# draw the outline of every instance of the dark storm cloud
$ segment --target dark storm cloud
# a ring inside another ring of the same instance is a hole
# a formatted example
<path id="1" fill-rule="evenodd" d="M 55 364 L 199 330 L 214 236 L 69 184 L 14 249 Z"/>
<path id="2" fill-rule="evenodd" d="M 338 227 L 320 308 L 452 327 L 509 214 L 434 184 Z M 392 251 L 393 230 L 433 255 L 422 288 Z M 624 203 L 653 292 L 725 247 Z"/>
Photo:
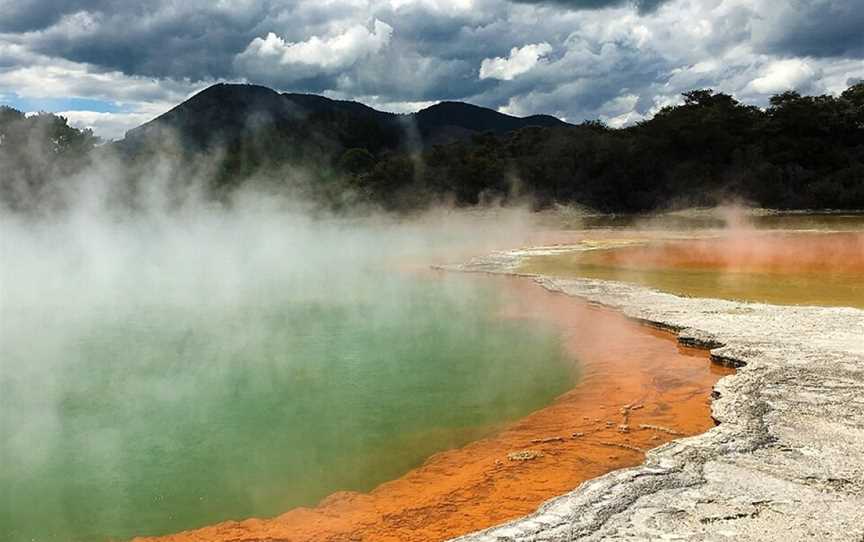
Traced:
<path id="1" fill-rule="evenodd" d="M 475 53 L 467 58 L 445 57 L 418 51 L 415 45 L 396 36 L 376 53 L 361 57 L 349 66 L 333 68 L 308 64 L 283 63 L 277 58 L 267 58 L 245 52 L 235 60 L 235 72 L 261 84 L 285 90 L 313 92 L 319 93 L 332 90 L 348 96 L 380 96 L 386 101 L 418 101 L 460 99 L 476 94 L 494 86 L 494 82 L 480 80 L 477 75 L 479 64 L 482 58 Z"/>
<path id="2" fill-rule="evenodd" d="M 635 6 L 640 13 L 647 13 L 652 11 L 668 0 L 510 0 L 518 3 L 537 4 L 547 4 L 560 6 L 572 10 L 592 10 L 618 7 Z"/>
<path id="3" fill-rule="evenodd" d="M 248 81 L 286 91 L 312 92 L 400 107 L 438 100 L 466 100 L 518 114 L 553 113 L 574 122 L 599 117 L 618 124 L 634 122 L 679 99 L 680 91 L 710 86 L 762 105 L 775 91 L 792 88 L 810 92 L 839 92 L 847 79 L 862 77 L 864 11 L 857 0 L 571 0 L 181 0 L 0 0 L 0 94 L 36 97 L 91 97 L 140 104 L 130 114 L 155 113 L 217 80 Z"/>
<path id="4" fill-rule="evenodd" d="M 43 29 L 54 24 L 67 14 L 83 11 L 100 11 L 109 5 L 109 0 L 0 0 L 0 32 L 23 32 Z"/>
<path id="5" fill-rule="evenodd" d="M 673 68 L 669 61 L 656 53 L 641 50 L 633 44 L 618 42 L 614 36 L 608 43 L 573 41 L 566 43 L 566 53 L 538 66 L 523 76 L 510 81 L 504 81 L 472 99 L 491 107 L 503 107 L 517 114 L 543 112 L 567 118 L 570 122 L 578 122 L 585 119 L 610 118 L 624 112 L 623 103 L 644 114 L 654 106 L 655 87 L 662 87 L 668 78 L 667 73 Z M 620 96 L 628 96 L 625 102 L 620 101 Z"/>
<path id="6" fill-rule="evenodd" d="M 194 2 L 181 3 L 152 1 L 139 3 L 114 3 L 108 8 L 73 12 L 53 25 L 40 31 L 25 34 L 24 38 L 33 51 L 117 70 L 132 75 L 197 79 L 231 77 L 229 70 L 234 55 L 256 35 L 257 27 L 267 16 L 266 3 L 241 9 L 221 9 Z"/>
<path id="7" fill-rule="evenodd" d="M 37 53 L 139 76 L 199 80 L 253 76 L 265 84 L 309 85 L 310 92 L 329 88 L 338 77 L 337 73 L 285 73 L 290 67 L 269 66 L 249 72 L 238 70 L 246 65 L 235 60 L 253 40 L 274 32 L 287 42 L 301 42 L 315 36 L 324 39 L 340 21 L 366 22 L 376 16 L 395 27 L 404 58 L 398 59 L 397 73 L 413 63 L 416 76 L 449 73 L 463 79 L 467 70 L 462 65 L 452 74 L 453 60 L 472 65 L 474 71 L 484 55 L 500 52 L 499 42 L 513 40 L 516 32 L 506 32 L 507 3 L 499 1 L 486 2 L 481 9 L 467 10 L 430 9 L 428 5 L 405 3 L 395 7 L 387 2 L 372 2 L 366 8 L 350 4 L 268 0 L 264 1 L 232 2 L 149 0 L 130 2 L 103 0 L 66 0 L 59 3 L 43 0 L 22 3 L 0 0 L 9 4 L 9 15 L 0 17 L 11 41 L 20 44 Z M 499 36 L 487 35 L 481 43 L 469 43 L 471 30 L 490 25 L 505 25 Z M 388 87 L 387 70 L 382 69 L 383 84 Z"/>
<path id="8" fill-rule="evenodd" d="M 779 2 L 771 8 L 771 16 L 754 22 L 753 37 L 756 43 L 764 48 L 766 52 L 777 54 L 795 56 L 830 57 L 850 55 L 857 56 L 864 55 L 864 5 L 857 1 L 815 0 L 808 2 Z"/>
<path id="9" fill-rule="evenodd" d="M 367 5 L 272 0 L 237 2 L 146 0 L 139 2 L 103 0 L 76 0 L 15 2 L 0 0 L 10 14 L 1 18 L 7 30 L 30 30 L 12 36 L 35 52 L 138 76 L 195 80 L 248 78 L 263 84 L 319 92 L 341 85 L 371 94 L 389 94 L 393 100 L 431 100 L 443 90 L 448 98 L 485 92 L 492 83 L 477 81 L 476 72 L 483 59 L 507 55 L 510 48 L 547 41 L 554 45 L 580 29 L 578 24 L 561 25 L 557 13 L 598 13 L 594 23 L 614 22 L 623 9 L 635 7 L 640 16 L 651 17 L 662 3 L 674 11 L 679 3 L 668 0 L 517 0 L 513 3 L 494 0 L 477 0 L 469 10 L 430 9 L 428 2 L 408 3 L 371 2 Z M 827 56 L 860 52 L 864 12 L 848 2 L 820 0 L 759 5 L 757 0 L 748 9 L 753 43 L 769 54 Z M 394 28 L 394 45 L 333 71 L 239 57 L 256 38 L 264 38 L 272 31 L 288 44 L 315 38 L 324 39 L 334 32 L 333 22 L 352 20 L 357 24 L 377 16 Z M 538 26 L 514 24 L 510 17 L 513 6 L 530 4 L 544 10 L 544 18 Z M 717 50 L 730 46 L 729 39 L 746 39 L 747 24 L 737 24 L 738 34 L 713 32 Z M 724 21 L 717 19 L 714 28 L 721 28 Z M 607 14 L 605 8 L 619 10 Z"/>

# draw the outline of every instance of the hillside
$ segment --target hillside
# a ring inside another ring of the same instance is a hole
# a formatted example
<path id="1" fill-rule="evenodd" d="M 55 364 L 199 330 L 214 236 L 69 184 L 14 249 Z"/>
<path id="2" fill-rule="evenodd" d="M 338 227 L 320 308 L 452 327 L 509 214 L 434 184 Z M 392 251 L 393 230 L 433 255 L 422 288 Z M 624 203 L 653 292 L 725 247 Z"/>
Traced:
<path id="1" fill-rule="evenodd" d="M 279 93 L 263 86 L 240 84 L 216 84 L 204 90 L 151 121 L 129 131 L 117 146 L 131 153 L 151 144 L 164 142 L 166 137 L 175 138 L 188 150 L 200 151 L 219 146 L 230 146 L 242 140 L 262 136 L 288 138 L 296 142 L 325 141 L 337 148 L 363 148 L 374 154 L 387 150 L 403 149 L 412 145 L 423 147 L 433 143 L 442 143 L 466 138 L 478 132 L 491 132 L 499 135 L 529 126 L 567 126 L 564 122 L 545 114 L 523 118 L 508 115 L 486 108 L 459 102 L 443 102 L 412 114 L 397 114 L 379 111 L 357 102 L 335 100 L 312 94 Z"/>
<path id="2" fill-rule="evenodd" d="M 332 209 L 373 207 L 402 212 L 446 202 L 466 207 L 492 201 L 531 201 L 536 207 L 573 203 L 608 212 L 637 212 L 734 202 L 779 209 L 864 209 L 864 83 L 854 84 L 838 95 L 804 96 L 792 91 L 774 95 L 765 109 L 739 102 L 735 97 L 705 89 L 684 93 L 682 104 L 663 108 L 653 118 L 628 128 L 612 129 L 597 120 L 573 126 L 548 116 L 519 118 L 464 103 L 443 102 L 413 114 L 383 113 L 359 103 L 303 94 L 281 94 L 261 86 L 220 84 L 209 88 L 129 133 L 124 140 L 100 147 L 91 133 L 70 128 L 64 118 L 49 114 L 27 116 L 8 107 L 0 111 L 0 204 L 14 208 L 41 208 L 47 198 L 61 198 L 71 185 L 63 180 L 106 158 L 120 158 L 122 166 L 111 180 L 121 200 L 131 200 L 157 180 L 181 196 L 191 182 L 214 198 L 229 197 L 237 187 L 253 185 Z M 154 163 L 166 174 L 154 179 Z"/>
<path id="3" fill-rule="evenodd" d="M 521 118 L 508 115 L 486 108 L 461 102 L 444 101 L 407 116 L 416 125 L 421 136 L 427 143 L 442 143 L 466 138 L 481 132 L 490 132 L 500 135 L 530 126 L 545 127 L 555 127 L 568 126 L 568 124 L 550 115 L 537 115 Z"/>

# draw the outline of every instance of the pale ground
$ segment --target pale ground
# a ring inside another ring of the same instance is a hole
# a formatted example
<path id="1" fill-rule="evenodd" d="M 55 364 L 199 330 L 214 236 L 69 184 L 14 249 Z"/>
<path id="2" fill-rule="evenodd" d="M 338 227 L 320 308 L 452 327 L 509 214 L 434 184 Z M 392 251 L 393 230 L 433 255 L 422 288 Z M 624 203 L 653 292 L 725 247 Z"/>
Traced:
<path id="1" fill-rule="evenodd" d="M 457 539 L 461 542 L 514 541 L 629 540 L 757 541 L 844 540 L 864 542 L 864 311 L 850 308 L 796 307 L 680 297 L 629 284 L 595 280 L 536 277 L 540 286 L 618 309 L 633 318 L 676 331 L 681 342 L 711 347 L 714 360 L 741 366 L 735 375 L 723 378 L 715 387 L 712 415 L 720 424 L 704 434 L 672 442 L 649 452 L 644 465 L 611 473 L 582 484 L 575 491 L 550 501 L 529 517 Z M 453 268 L 464 271 L 512 273 L 522 253 L 501 253 Z"/>

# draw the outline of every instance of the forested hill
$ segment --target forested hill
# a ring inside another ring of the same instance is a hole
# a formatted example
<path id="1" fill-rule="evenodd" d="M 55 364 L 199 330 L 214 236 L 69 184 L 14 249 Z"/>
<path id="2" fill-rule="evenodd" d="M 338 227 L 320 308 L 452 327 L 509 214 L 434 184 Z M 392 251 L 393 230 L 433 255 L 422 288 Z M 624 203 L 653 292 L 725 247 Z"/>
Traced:
<path id="1" fill-rule="evenodd" d="M 216 84 L 204 90 L 155 119 L 130 131 L 118 146 L 135 153 L 141 147 L 164 142 L 166 136 L 177 138 L 186 150 L 196 151 L 220 147 L 231 149 L 248 145 L 254 139 L 281 139 L 295 148 L 303 148 L 306 154 L 327 153 L 350 148 L 363 148 L 372 153 L 402 149 L 414 150 L 431 143 L 442 143 L 465 138 L 475 133 L 489 131 L 500 134 L 530 126 L 566 126 L 564 122 L 550 116 L 543 115 L 521 118 L 508 115 L 489 109 L 459 102 L 443 102 L 411 114 L 397 114 L 379 111 L 357 102 L 336 100 L 316 95 L 277 92 L 263 86 L 240 84 Z"/>
<path id="2" fill-rule="evenodd" d="M 431 195 L 450 194 L 459 205 L 471 205 L 490 198 L 530 197 L 540 207 L 553 203 L 577 203 L 602 211 L 635 212 L 716 204 L 732 201 L 779 209 L 864 209 L 864 83 L 857 83 L 838 96 L 804 96 L 790 91 L 772 97 L 766 109 L 743 104 L 727 94 L 698 90 L 683 94 L 683 104 L 664 108 L 649 120 L 624 129 L 611 129 L 596 121 L 565 127 L 525 128 L 503 134 L 480 134 L 464 140 L 425 149 L 420 161 L 404 154 L 389 155 L 353 172 L 352 181 L 371 199 L 392 208 L 424 204 Z"/>
<path id="3" fill-rule="evenodd" d="M 649 120 L 624 129 L 610 129 L 597 120 L 573 126 L 549 116 L 518 118 L 464 103 L 444 102 L 407 116 L 381 112 L 361 104 L 305 94 L 283 94 L 253 85 L 214 85 L 145 125 L 130 131 L 124 140 L 99 147 L 91 133 L 70 128 L 64 119 L 48 114 L 27 117 L 11 108 L 0 108 L 0 197 L 7 208 L 31 208 L 63 178 L 108 156 L 125 161 L 123 177 L 113 182 L 136 187 L 149 182 L 151 159 L 169 157 L 176 170 L 170 181 L 178 185 L 195 175 L 204 179 L 213 197 L 221 197 L 238 187 L 260 182 L 332 208 L 370 204 L 401 212 L 446 201 L 467 206 L 493 200 L 528 199 L 540 207 L 554 203 L 576 203 L 604 211 L 633 212 L 736 201 L 780 209 L 864 209 L 864 83 L 857 83 L 838 96 L 803 96 L 792 91 L 776 95 L 764 109 L 741 103 L 729 95 L 701 89 L 683 94 L 683 104 L 665 108 Z"/>

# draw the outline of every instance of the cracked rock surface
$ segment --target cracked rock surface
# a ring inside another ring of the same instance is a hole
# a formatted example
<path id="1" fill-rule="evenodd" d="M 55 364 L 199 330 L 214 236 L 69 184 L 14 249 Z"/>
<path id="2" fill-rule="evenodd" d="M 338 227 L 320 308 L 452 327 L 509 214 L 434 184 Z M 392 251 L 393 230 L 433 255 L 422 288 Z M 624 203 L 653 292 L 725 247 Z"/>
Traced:
<path id="1" fill-rule="evenodd" d="M 531 516 L 456 539 L 460 542 L 610 540 L 762 541 L 837 540 L 864 542 L 864 311 L 850 308 L 779 306 L 711 299 L 684 298 L 629 284 L 587 279 L 560 279 L 538 275 L 535 279 L 542 287 L 618 309 L 632 318 L 675 331 L 682 343 L 707 347 L 715 361 L 740 367 L 736 374 L 719 380 L 713 394 L 712 415 L 719 425 L 703 434 L 671 442 L 647 453 L 645 462 L 637 467 L 612 472 L 583 484 L 570 493 L 549 501 Z M 513 272 L 512 260 L 500 255 L 453 268 L 464 271 Z"/>

